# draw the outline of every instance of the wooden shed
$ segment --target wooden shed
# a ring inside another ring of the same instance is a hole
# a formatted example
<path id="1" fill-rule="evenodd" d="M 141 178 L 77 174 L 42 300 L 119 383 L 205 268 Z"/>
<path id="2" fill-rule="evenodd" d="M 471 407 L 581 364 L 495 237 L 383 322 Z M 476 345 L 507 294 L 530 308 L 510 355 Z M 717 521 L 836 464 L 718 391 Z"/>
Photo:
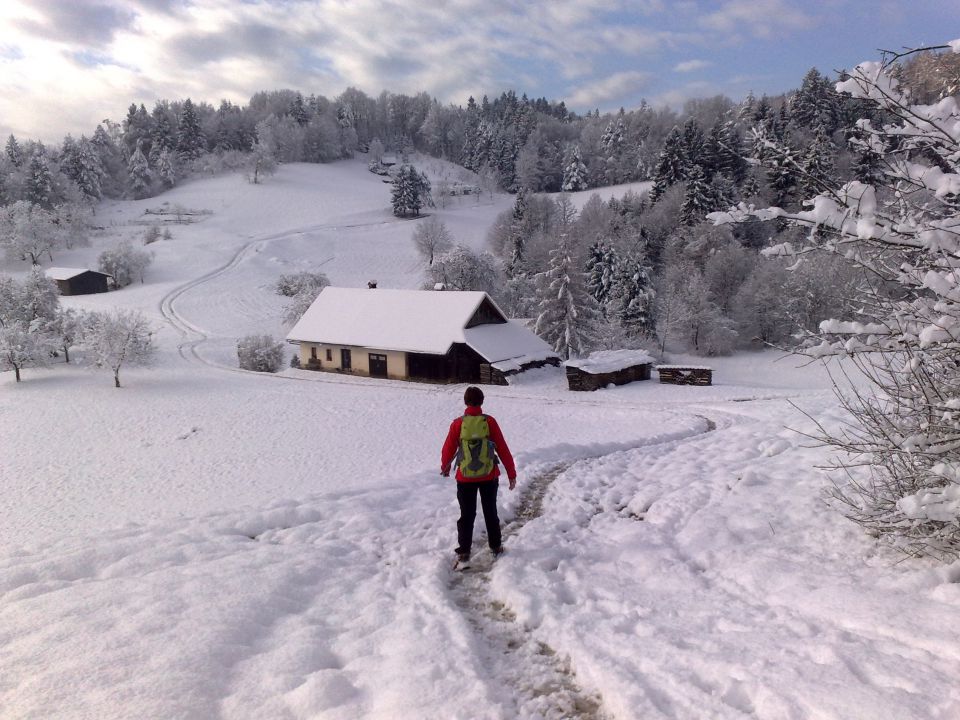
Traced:
<path id="1" fill-rule="evenodd" d="M 594 391 L 610 384 L 619 385 L 650 379 L 652 366 L 654 359 L 644 351 L 631 350 L 596 351 L 586 358 L 568 360 L 565 364 L 569 390 L 584 391 Z"/>
<path id="2" fill-rule="evenodd" d="M 286 337 L 288 341 L 299 345 L 301 366 L 305 368 L 387 378 L 440 382 L 503 383 L 507 375 L 546 362 L 559 363 L 559 358 L 545 342 L 519 322 L 509 320 L 485 292 L 399 290 L 326 287 Z"/>
<path id="3" fill-rule="evenodd" d="M 68 296 L 107 292 L 107 280 L 110 276 L 104 273 L 83 268 L 56 268 L 48 268 L 44 273 L 56 282 L 61 295 Z"/>
<path id="4" fill-rule="evenodd" d="M 707 386 L 712 385 L 712 368 L 704 366 L 666 365 L 660 365 L 656 368 L 658 373 L 660 383 L 683 385 L 688 385 Z"/>

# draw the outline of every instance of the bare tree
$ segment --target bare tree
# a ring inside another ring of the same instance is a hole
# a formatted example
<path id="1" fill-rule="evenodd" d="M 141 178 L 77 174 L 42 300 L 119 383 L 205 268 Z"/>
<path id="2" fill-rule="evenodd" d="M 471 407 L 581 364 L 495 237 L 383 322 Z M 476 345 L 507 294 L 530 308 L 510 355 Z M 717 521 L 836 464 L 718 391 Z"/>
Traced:
<path id="1" fill-rule="evenodd" d="M 453 239 L 451 234 L 444 223 L 435 217 L 431 216 L 420 222 L 414 230 L 412 239 L 418 251 L 431 266 L 437 254 L 448 251 L 453 245 Z"/>

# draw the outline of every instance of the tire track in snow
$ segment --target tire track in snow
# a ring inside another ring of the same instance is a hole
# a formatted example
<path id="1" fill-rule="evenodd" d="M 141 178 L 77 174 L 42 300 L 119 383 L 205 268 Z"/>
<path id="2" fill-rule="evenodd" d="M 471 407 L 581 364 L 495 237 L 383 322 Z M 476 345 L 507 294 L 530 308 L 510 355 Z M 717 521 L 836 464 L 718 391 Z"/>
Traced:
<path id="1" fill-rule="evenodd" d="M 395 221 L 382 220 L 362 223 L 344 224 L 323 224 L 290 230 L 252 240 L 241 247 L 227 263 L 194 279 L 174 289 L 160 300 L 160 311 L 165 320 L 185 338 L 178 346 L 178 351 L 183 359 L 217 369 L 263 376 L 263 374 L 222 365 L 203 358 L 198 352 L 197 347 L 207 341 L 210 336 L 205 330 L 186 319 L 176 310 L 175 303 L 184 294 L 229 272 L 237 267 L 250 256 L 260 251 L 271 242 L 308 232 L 346 228 L 357 228 L 391 224 Z M 285 377 L 272 374 L 271 377 Z"/>
<path id="2" fill-rule="evenodd" d="M 519 625 L 513 612 L 492 596 L 490 585 L 494 560 L 488 551 L 482 551 L 465 571 L 454 571 L 450 583 L 452 598 L 482 641 L 481 662 L 493 678 L 514 689 L 514 716 L 518 718 L 536 718 L 544 720 L 604 720 L 610 717 L 604 710 L 600 694 L 586 692 L 580 685 L 569 659 L 561 656 L 552 648 Z M 529 522 L 542 516 L 544 502 L 554 481 L 576 463 L 598 459 L 601 455 L 558 463 L 535 476 L 526 486 L 514 519 L 505 525 L 503 533 L 504 544 Z M 705 430 L 686 437 L 641 445 L 634 449 L 652 450 L 656 448 L 674 447 L 702 436 L 717 429 L 717 422 L 702 415 L 696 415 L 706 422 Z M 510 657 L 513 661 L 504 664 L 504 656 Z M 510 672 L 522 668 L 522 673 Z M 732 423 L 729 417 L 724 424 Z"/>

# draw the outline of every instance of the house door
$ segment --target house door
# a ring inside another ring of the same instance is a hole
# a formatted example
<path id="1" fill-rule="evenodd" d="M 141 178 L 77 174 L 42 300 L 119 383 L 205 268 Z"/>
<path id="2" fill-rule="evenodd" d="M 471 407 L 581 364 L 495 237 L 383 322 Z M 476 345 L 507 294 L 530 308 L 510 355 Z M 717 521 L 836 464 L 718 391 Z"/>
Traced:
<path id="1" fill-rule="evenodd" d="M 369 353 L 369 376 L 387 378 L 387 355 Z"/>
<path id="2" fill-rule="evenodd" d="M 351 349 L 341 349 L 341 370 L 348 370 L 352 369 L 351 354 Z"/>

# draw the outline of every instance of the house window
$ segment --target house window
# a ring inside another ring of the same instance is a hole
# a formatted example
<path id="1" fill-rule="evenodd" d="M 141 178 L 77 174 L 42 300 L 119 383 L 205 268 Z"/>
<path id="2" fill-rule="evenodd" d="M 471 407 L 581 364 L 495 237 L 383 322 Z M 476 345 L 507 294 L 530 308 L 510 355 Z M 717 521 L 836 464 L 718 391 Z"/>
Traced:
<path id="1" fill-rule="evenodd" d="M 350 349 L 341 349 L 341 370 L 348 370 L 352 369 L 351 353 Z"/>
<path id="2" fill-rule="evenodd" d="M 311 348 L 311 359 L 316 360 L 317 358 L 317 349 L 314 345 Z"/>
<path id="3" fill-rule="evenodd" d="M 327 348 L 326 351 L 326 360 L 329 362 L 333 360 L 332 348 Z"/>

